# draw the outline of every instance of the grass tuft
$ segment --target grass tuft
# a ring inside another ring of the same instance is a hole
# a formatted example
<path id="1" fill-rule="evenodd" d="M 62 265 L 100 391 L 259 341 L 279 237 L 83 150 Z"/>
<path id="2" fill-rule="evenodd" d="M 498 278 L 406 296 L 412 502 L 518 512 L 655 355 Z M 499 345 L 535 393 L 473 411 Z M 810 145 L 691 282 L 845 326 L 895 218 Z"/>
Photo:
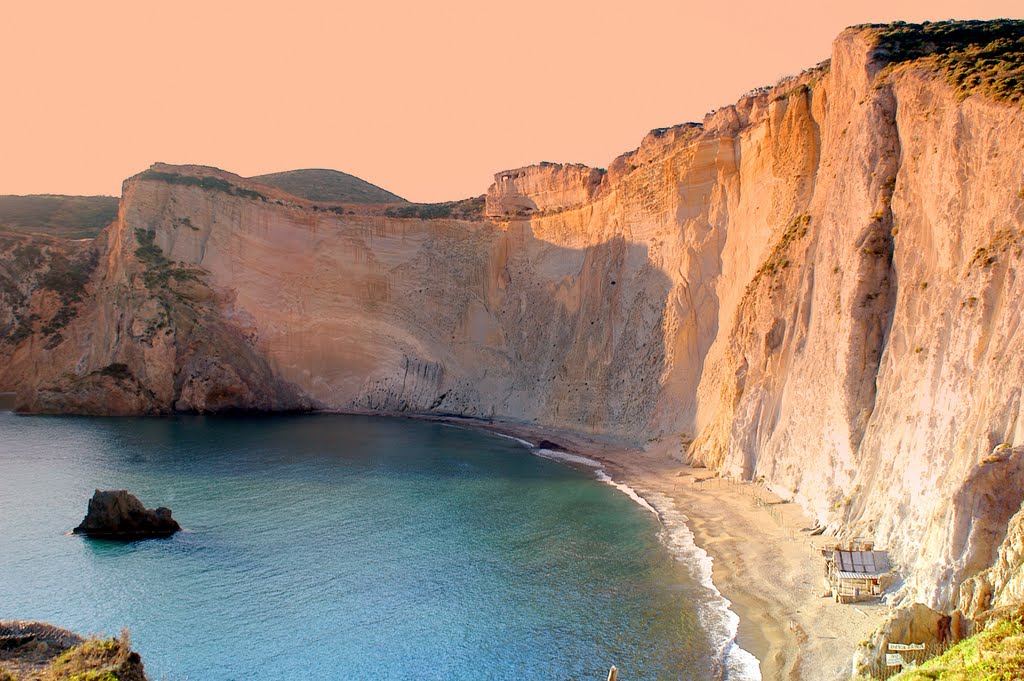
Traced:
<path id="1" fill-rule="evenodd" d="M 92 638 L 72 647 L 50 661 L 48 665 L 41 669 L 21 670 L 18 675 L 11 671 L 0 669 L 0 681 L 146 681 L 143 665 L 138 653 L 132 651 L 130 637 L 127 630 L 123 630 L 120 636 L 108 639 Z"/>

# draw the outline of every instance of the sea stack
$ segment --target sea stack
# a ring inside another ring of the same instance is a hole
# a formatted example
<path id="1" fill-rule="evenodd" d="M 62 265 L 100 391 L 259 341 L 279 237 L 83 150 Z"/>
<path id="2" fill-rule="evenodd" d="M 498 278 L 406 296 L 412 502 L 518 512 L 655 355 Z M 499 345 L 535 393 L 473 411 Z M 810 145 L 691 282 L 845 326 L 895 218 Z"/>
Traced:
<path id="1" fill-rule="evenodd" d="M 182 528 L 172 517 L 170 508 L 162 507 L 151 509 L 146 509 L 140 500 L 125 490 L 111 490 L 105 491 L 97 489 L 89 502 L 87 513 L 81 524 L 73 529 L 74 533 L 93 537 L 128 541 L 144 539 L 169 537 Z"/>

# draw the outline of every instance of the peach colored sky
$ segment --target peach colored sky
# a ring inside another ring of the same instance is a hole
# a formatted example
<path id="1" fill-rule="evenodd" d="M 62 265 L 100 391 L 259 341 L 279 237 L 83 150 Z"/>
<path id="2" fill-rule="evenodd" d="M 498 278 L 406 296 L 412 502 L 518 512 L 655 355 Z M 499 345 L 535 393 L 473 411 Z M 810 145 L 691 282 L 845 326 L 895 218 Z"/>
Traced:
<path id="1" fill-rule="evenodd" d="M 209 164 L 244 175 L 307 167 L 334 168 L 355 174 L 415 201 L 439 201 L 484 193 L 494 172 L 543 160 L 606 165 L 613 157 L 636 146 L 649 129 L 701 118 L 706 111 L 731 102 L 748 89 L 797 72 L 829 56 L 831 40 L 843 27 L 857 23 L 1021 16 L 1021 0 L 894 0 L 694 3 L 641 0 L 607 2 L 570 0 L 363 2 L 184 0 L 168 2 L 43 1 L 6 3 L 0 15 L 0 50 L 4 96 L 0 101 L 0 193 L 119 194 L 121 180 L 156 161 Z"/>

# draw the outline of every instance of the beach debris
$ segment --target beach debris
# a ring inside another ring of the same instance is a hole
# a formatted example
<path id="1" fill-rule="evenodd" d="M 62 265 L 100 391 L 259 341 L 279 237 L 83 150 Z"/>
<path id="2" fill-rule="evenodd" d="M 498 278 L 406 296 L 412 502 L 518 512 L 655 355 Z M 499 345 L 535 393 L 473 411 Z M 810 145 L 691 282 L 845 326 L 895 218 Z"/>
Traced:
<path id="1" fill-rule="evenodd" d="M 81 524 L 72 530 L 76 534 L 82 534 L 91 537 L 129 541 L 151 538 L 169 537 L 182 528 L 172 517 L 170 508 L 162 507 L 151 509 L 145 508 L 141 501 L 126 490 L 109 490 L 105 491 L 97 489 L 88 504 L 88 511 Z"/>

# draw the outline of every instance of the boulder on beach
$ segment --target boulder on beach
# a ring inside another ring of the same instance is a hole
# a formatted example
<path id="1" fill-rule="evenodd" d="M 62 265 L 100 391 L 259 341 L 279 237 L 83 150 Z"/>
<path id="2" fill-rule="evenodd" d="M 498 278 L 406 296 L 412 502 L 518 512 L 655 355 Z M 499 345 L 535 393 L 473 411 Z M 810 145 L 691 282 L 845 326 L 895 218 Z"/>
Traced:
<path id="1" fill-rule="evenodd" d="M 163 507 L 152 509 L 146 509 L 140 500 L 125 490 L 113 490 L 103 491 L 97 489 L 89 502 L 87 514 L 80 525 L 72 530 L 76 534 L 83 534 L 91 537 L 126 540 L 169 537 L 182 528 L 172 517 L 170 509 Z"/>

